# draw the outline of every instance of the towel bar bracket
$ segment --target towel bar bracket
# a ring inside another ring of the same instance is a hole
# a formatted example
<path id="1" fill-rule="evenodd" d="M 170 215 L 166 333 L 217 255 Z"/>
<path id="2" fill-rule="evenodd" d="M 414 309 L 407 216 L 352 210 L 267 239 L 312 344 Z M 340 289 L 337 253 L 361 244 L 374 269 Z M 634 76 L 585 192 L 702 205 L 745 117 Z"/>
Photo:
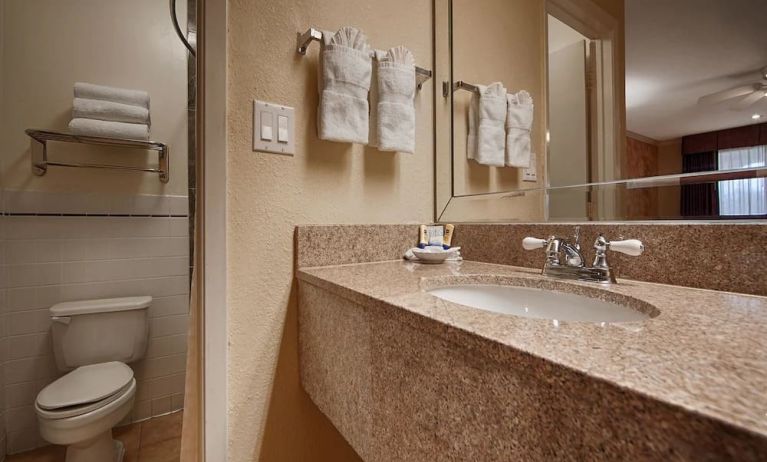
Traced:
<path id="1" fill-rule="evenodd" d="M 169 183 L 169 169 L 170 163 L 168 146 L 162 143 L 151 141 L 129 140 L 74 135 L 67 133 L 43 130 L 27 129 L 26 133 L 30 138 L 32 172 L 37 176 L 42 176 L 46 174 L 49 166 L 81 168 L 112 169 L 116 170 L 145 172 L 158 174 L 162 183 Z M 158 151 L 158 168 L 150 168 L 103 164 L 85 163 L 71 163 L 52 161 L 48 160 L 47 141 L 69 142 L 85 144 L 131 148 Z"/>
<path id="2" fill-rule="evenodd" d="M 303 33 L 298 33 L 297 46 L 297 53 L 301 55 L 305 55 L 310 44 L 314 41 L 321 42 L 324 33 L 318 29 L 312 27 Z M 416 77 L 416 87 L 420 90 L 425 82 L 432 78 L 433 74 L 431 70 L 425 69 L 417 66 L 415 67 Z M 373 54 L 371 52 L 371 56 L 375 59 Z"/>
<path id="3" fill-rule="evenodd" d="M 475 85 L 459 80 L 451 84 L 449 81 L 443 81 L 443 97 L 447 97 L 450 95 L 451 91 L 454 92 L 458 90 L 463 90 L 478 94 L 480 93 L 479 87 Z"/>

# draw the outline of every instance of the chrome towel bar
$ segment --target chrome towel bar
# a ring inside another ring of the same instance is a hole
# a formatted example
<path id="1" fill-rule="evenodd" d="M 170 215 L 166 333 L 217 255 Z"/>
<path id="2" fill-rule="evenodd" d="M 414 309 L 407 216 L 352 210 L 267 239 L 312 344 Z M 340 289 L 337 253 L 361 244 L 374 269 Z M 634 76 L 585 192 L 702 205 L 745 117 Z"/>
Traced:
<path id="1" fill-rule="evenodd" d="M 159 174 L 161 183 L 169 183 L 169 150 L 166 144 L 153 141 L 118 139 L 76 135 L 68 133 L 44 130 L 26 129 L 26 133 L 31 139 L 31 160 L 33 173 L 38 176 L 45 175 L 49 166 L 64 167 L 109 169 L 146 172 Z M 47 143 L 49 141 L 76 143 L 120 147 L 133 148 L 156 151 L 158 152 L 158 168 L 149 168 L 102 164 L 53 162 L 48 160 Z"/>
<path id="2" fill-rule="evenodd" d="M 309 28 L 306 32 L 298 34 L 297 47 L 297 53 L 301 55 L 305 55 L 310 44 L 315 41 L 322 41 L 323 33 L 321 30 L 314 28 Z M 432 78 L 432 71 L 417 66 L 415 67 L 416 77 L 416 84 L 419 91 L 422 87 L 423 83 Z M 371 58 L 375 60 L 375 55 L 371 53 Z"/>

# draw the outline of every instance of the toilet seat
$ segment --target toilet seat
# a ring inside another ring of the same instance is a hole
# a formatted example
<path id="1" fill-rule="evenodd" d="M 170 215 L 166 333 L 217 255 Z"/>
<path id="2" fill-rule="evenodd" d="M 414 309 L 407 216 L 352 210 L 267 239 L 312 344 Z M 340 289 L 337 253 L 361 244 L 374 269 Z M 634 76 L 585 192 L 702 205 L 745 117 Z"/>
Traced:
<path id="1" fill-rule="evenodd" d="M 58 379 L 43 389 L 38 395 L 35 406 L 39 416 L 48 419 L 59 419 L 68 418 L 85 414 L 106 406 L 121 397 L 130 389 L 133 382 L 133 370 L 122 362 L 109 362 L 79 367 Z"/>

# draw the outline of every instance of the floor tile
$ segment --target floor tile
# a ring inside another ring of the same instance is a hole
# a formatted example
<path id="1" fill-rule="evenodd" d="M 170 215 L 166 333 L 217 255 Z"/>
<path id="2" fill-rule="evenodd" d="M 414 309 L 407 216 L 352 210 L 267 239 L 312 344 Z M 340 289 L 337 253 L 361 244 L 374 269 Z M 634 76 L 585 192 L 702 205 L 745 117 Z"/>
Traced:
<path id="1" fill-rule="evenodd" d="M 177 412 L 165 416 L 153 418 L 141 424 L 141 447 L 155 444 L 170 439 L 180 438 L 183 418 L 183 412 Z"/>
<path id="2" fill-rule="evenodd" d="M 120 427 L 113 429 L 113 438 L 122 442 L 125 447 L 125 456 L 123 462 L 137 462 L 139 454 L 141 431 L 141 424 L 139 423 L 138 423 Z"/>
<path id="3" fill-rule="evenodd" d="M 64 462 L 65 458 L 66 447 L 50 445 L 52 446 L 47 446 L 15 455 L 6 456 L 6 462 Z"/>
<path id="4" fill-rule="evenodd" d="M 180 461 L 180 446 L 181 442 L 180 438 L 174 438 L 141 447 L 139 455 L 139 462 L 176 462 Z"/>

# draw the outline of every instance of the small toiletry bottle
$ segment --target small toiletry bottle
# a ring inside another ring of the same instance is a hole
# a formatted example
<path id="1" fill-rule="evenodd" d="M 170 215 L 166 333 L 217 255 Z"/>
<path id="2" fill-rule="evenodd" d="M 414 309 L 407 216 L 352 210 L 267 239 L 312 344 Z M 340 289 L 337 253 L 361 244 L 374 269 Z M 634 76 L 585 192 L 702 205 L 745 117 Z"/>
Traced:
<path id="1" fill-rule="evenodd" d="M 419 230 L 419 240 L 418 247 L 422 249 L 426 247 L 428 244 L 429 239 L 428 237 L 427 226 L 425 225 L 420 225 Z"/>
<path id="2" fill-rule="evenodd" d="M 443 247 L 445 249 L 450 249 L 454 231 L 454 225 L 450 224 L 446 224 L 444 228 Z"/>

